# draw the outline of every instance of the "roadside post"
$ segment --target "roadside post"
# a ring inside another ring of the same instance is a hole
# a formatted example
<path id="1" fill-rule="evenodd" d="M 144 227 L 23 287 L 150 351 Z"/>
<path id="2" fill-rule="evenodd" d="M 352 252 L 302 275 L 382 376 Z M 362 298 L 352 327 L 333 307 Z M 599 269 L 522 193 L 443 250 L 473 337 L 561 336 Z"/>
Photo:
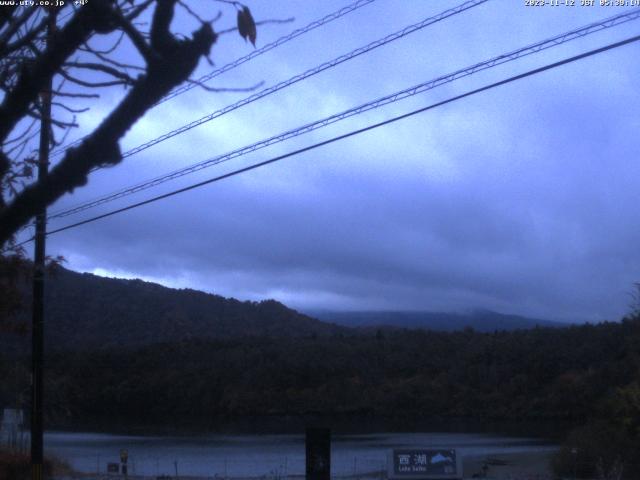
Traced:
<path id="1" fill-rule="evenodd" d="M 307 428 L 305 441 L 306 451 L 306 480 L 330 480 L 331 438 L 331 433 L 329 428 Z"/>
<path id="2" fill-rule="evenodd" d="M 127 466 L 128 456 L 128 451 L 125 449 L 121 449 L 120 452 L 121 467 L 121 471 L 125 478 L 129 477 L 128 476 L 128 470 Z"/>
<path id="3" fill-rule="evenodd" d="M 388 478 L 395 480 L 459 480 L 463 478 L 462 457 L 456 453 L 455 449 L 393 449 L 389 456 L 388 469 Z"/>

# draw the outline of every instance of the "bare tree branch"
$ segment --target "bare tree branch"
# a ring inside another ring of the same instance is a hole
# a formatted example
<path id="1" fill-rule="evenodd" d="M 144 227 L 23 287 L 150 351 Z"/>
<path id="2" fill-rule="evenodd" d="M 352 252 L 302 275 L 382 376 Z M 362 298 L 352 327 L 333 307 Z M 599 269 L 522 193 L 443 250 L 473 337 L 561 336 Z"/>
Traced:
<path id="1" fill-rule="evenodd" d="M 16 5 L 8 5 L 1 9 L 0 10 L 0 28 L 4 28 L 7 23 L 9 23 L 16 9 Z"/>
<path id="2" fill-rule="evenodd" d="M 131 12 L 126 12 L 125 17 L 129 22 L 132 22 L 148 8 L 152 4 L 154 0 L 146 0 L 137 6 L 132 8 Z"/>
<path id="3" fill-rule="evenodd" d="M 14 18 L 10 21 L 8 26 L 6 30 L 0 35 L 0 52 L 4 52 L 5 47 L 20 28 L 36 11 L 37 7 L 33 6 L 25 9 L 22 14 Z"/>
<path id="4" fill-rule="evenodd" d="M 32 129 L 36 122 L 36 120 L 32 120 L 29 125 L 25 128 L 23 132 L 16 137 L 12 139 L 10 139 L 6 141 L 2 144 L 2 147 L 6 146 L 21 140 L 28 135 L 29 131 Z"/>
<path id="5" fill-rule="evenodd" d="M 65 92 L 57 90 L 53 90 L 53 94 L 58 97 L 77 98 L 99 98 L 100 96 L 99 94 L 95 93 L 90 93 L 92 94 L 80 92 Z"/>
<path id="6" fill-rule="evenodd" d="M 190 40 L 177 40 L 169 31 L 176 0 L 157 0 L 157 6 L 153 17 L 151 43 L 154 55 L 149 57 L 147 74 L 140 76 L 122 101 L 93 133 L 88 136 L 78 147 L 69 149 L 61 160 L 44 180 L 26 187 L 14 197 L 13 201 L 0 211 L 0 246 L 9 240 L 15 231 L 25 224 L 42 208 L 78 187 L 86 184 L 91 170 L 96 167 L 118 164 L 122 159 L 118 141 L 144 113 L 173 88 L 187 80 L 202 57 L 207 55 L 217 38 L 210 25 L 204 24 L 192 36 Z M 86 41 L 87 33 L 81 38 L 76 38 L 76 48 Z M 121 24 L 120 18 L 116 23 Z"/>
<path id="7" fill-rule="evenodd" d="M 94 55 L 100 60 L 105 63 L 112 65 L 117 68 L 125 69 L 131 69 L 141 71 L 145 71 L 145 68 L 140 66 L 130 64 L 126 64 L 115 60 L 105 55 L 100 52 L 94 51 L 88 48 L 83 48 L 83 50 Z"/>
<path id="8" fill-rule="evenodd" d="M 74 68 L 91 70 L 98 71 L 105 73 L 114 77 L 128 84 L 134 84 L 134 79 L 125 73 L 121 71 L 116 69 L 100 63 L 88 62 L 73 62 L 66 62 L 64 67 L 70 67 Z"/>
<path id="9" fill-rule="evenodd" d="M 61 26 L 47 42 L 42 41 L 48 22 L 47 9 L 37 8 L 28 13 L 26 9 L 0 8 L 0 131 L 0 247 L 12 244 L 14 236 L 39 211 L 62 196 L 87 183 L 89 174 L 97 168 L 115 165 L 122 160 L 119 141 L 134 124 L 161 99 L 182 83 L 189 81 L 211 92 L 246 92 L 258 89 L 264 82 L 248 87 L 209 87 L 189 78 L 202 58 L 210 62 L 209 53 L 218 36 L 211 26 L 221 15 L 211 20 L 183 0 L 92 0 L 81 8 L 75 8 L 70 2 L 69 18 L 58 22 Z M 125 86 L 122 100 L 93 131 L 65 151 L 63 155 L 45 178 L 25 186 L 33 171 L 32 165 L 37 121 L 42 115 L 42 90 L 52 79 L 56 86 L 52 89 L 54 113 L 50 127 L 50 144 L 59 145 L 77 124 L 75 115 L 89 110 L 79 100 L 98 98 L 102 87 Z M 171 25 L 179 7 L 199 22 L 200 27 L 189 36 L 182 32 L 172 33 Z M 130 64 L 117 53 L 125 52 L 131 44 L 142 58 Z M 213 0 L 231 5 L 240 10 L 248 12 L 248 7 L 238 2 L 226 0 Z M 107 45 L 92 40 L 95 35 L 106 35 Z M 139 17 L 153 6 L 146 16 L 151 19 L 142 26 Z M 264 21 L 260 23 L 286 23 L 293 19 Z"/>
<path id="10" fill-rule="evenodd" d="M 90 46 L 89 43 L 90 39 L 84 43 L 84 47 L 79 47 L 79 51 L 88 51 L 94 53 L 99 53 L 105 55 L 111 54 L 117 49 L 121 42 L 124 37 L 124 32 L 121 32 L 117 38 L 113 45 L 105 50 L 98 50 Z"/>
<path id="11" fill-rule="evenodd" d="M 83 113 L 89 111 L 90 109 L 91 108 L 87 107 L 79 109 L 75 109 L 59 102 L 52 102 L 52 106 L 58 107 L 63 109 L 70 113 Z"/>
<path id="12" fill-rule="evenodd" d="M 8 92 L 0 105 L 0 141 L 3 141 L 15 126 L 19 119 L 25 115 L 29 106 L 33 102 L 48 80 L 59 71 L 63 63 L 78 47 L 84 43 L 93 31 L 102 31 L 106 32 L 109 27 L 108 18 L 113 16 L 112 4 L 107 0 L 94 0 L 85 5 L 55 36 L 55 41 L 45 52 L 38 56 L 31 68 L 23 68 L 19 78 L 14 88 Z"/>
<path id="13" fill-rule="evenodd" d="M 128 19 L 120 15 L 117 20 L 119 26 L 128 37 L 145 60 L 147 64 L 151 63 L 155 59 L 155 55 L 145 39 L 142 35 L 131 23 Z"/>
<path id="14" fill-rule="evenodd" d="M 74 122 L 67 122 L 57 119 L 52 118 L 51 120 L 52 124 L 62 128 L 67 128 L 78 127 L 78 124 Z M 32 110 L 28 112 L 28 116 L 38 120 L 42 120 L 42 116 L 37 110 Z"/>
<path id="15" fill-rule="evenodd" d="M 256 90 L 264 85 L 264 81 L 259 82 L 253 86 L 247 87 L 214 87 L 208 86 L 202 82 L 195 80 L 191 79 L 187 79 L 188 83 L 194 84 L 207 91 L 220 93 L 221 92 L 251 92 Z"/>
<path id="16" fill-rule="evenodd" d="M 1 56 L 7 55 L 22 48 L 35 40 L 41 33 L 45 31 L 47 20 L 46 18 L 42 18 L 40 22 L 37 26 L 32 29 L 30 29 L 26 35 L 22 36 L 16 41 L 12 43 L 8 43 L 4 44 L 0 43 L 0 53 Z"/>
<path id="17" fill-rule="evenodd" d="M 99 82 L 100 81 L 87 81 L 79 79 L 69 73 L 65 70 L 61 69 L 59 73 L 62 76 L 70 82 L 82 86 L 92 88 L 104 87 L 108 87 L 118 85 L 132 85 L 135 81 L 128 76 L 122 80 L 118 79 L 118 80 Z"/>

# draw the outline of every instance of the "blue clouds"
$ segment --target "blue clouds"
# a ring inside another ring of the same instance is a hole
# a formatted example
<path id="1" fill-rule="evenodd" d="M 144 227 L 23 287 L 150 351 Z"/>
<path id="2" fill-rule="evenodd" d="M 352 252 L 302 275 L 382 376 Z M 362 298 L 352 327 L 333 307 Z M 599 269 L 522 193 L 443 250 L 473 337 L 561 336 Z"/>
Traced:
<path id="1" fill-rule="evenodd" d="M 637 44 L 441 108 L 426 114 L 182 196 L 51 237 L 50 252 L 68 255 L 71 268 L 133 275 L 243 298 L 275 297 L 300 308 L 373 308 L 459 310 L 481 307 L 552 318 L 595 320 L 617 318 L 626 311 L 632 283 L 640 278 L 638 180 L 640 172 L 638 134 L 640 101 L 635 84 L 640 70 Z M 71 204 L 229 150 L 419 82 L 618 12 L 610 8 L 525 8 L 521 2 L 495 1 L 337 68 L 132 157 L 113 170 L 97 173 L 88 187 L 60 204 Z M 221 77 L 215 85 L 249 85 L 263 79 L 270 85 L 456 3 L 380 1 Z M 508 76 L 624 37 L 638 30 L 635 22 L 484 73 L 257 153 L 233 164 L 211 169 L 162 188 L 167 190 L 318 141 Z M 124 144 L 132 146 L 241 98 L 242 94 L 211 94 L 195 89 L 159 107 L 134 128 Z M 296 16 L 296 28 L 339 7 L 343 3 L 293 1 L 251 5 L 256 19 Z M 239 39 L 224 36 L 213 52 L 217 64 L 246 53 Z M 262 27 L 258 42 L 267 42 L 294 27 L 288 25 Z"/>

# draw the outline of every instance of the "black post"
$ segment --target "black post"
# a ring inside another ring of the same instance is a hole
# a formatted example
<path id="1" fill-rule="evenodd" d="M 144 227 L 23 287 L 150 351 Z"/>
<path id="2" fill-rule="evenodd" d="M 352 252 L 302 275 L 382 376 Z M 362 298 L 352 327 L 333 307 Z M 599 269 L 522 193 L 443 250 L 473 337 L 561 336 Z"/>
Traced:
<path id="1" fill-rule="evenodd" d="M 44 305 L 44 289 L 46 221 L 46 206 L 36 215 L 36 223 L 34 257 L 32 314 L 32 392 L 31 415 L 31 450 L 32 480 L 43 480 L 43 371 L 44 337 L 43 321 Z M 51 113 L 52 80 L 51 78 L 41 93 L 42 107 L 40 133 L 38 172 L 38 182 L 42 181 L 48 174 Z M 51 43 L 56 27 L 56 10 L 52 7 L 49 12 L 47 44 Z"/>
<path id="2" fill-rule="evenodd" d="M 330 480 L 331 436 L 330 428 L 306 428 L 306 480 Z"/>

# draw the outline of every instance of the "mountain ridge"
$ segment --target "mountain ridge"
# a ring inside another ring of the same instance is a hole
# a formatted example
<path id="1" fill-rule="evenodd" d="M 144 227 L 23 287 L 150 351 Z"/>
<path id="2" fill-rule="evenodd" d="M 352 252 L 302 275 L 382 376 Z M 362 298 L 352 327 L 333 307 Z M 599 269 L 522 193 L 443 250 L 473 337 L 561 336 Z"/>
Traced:
<path id="1" fill-rule="evenodd" d="M 362 312 L 310 311 L 306 314 L 290 308 L 275 300 L 243 301 L 193 289 L 176 289 L 137 279 L 124 279 L 104 277 L 88 273 L 81 273 L 58 267 L 55 273 L 48 277 L 45 290 L 45 330 L 46 348 L 56 350 L 83 349 L 98 349 L 116 347 L 139 347 L 153 344 L 201 339 L 214 340 L 247 337 L 264 337 L 285 338 L 345 335 L 374 335 L 378 330 L 411 329 L 446 331 L 462 330 L 467 327 L 483 332 L 533 328 L 537 326 L 564 326 L 558 323 L 486 311 L 477 311 L 471 315 L 430 312 Z M 2 344 L 14 349 L 26 351 L 28 347 L 28 335 L 0 338 Z M 25 284 L 25 305 L 30 305 L 30 290 Z M 21 317 L 25 324 L 29 324 L 29 312 L 24 312 Z"/>
<path id="2" fill-rule="evenodd" d="M 505 330 L 528 329 L 538 327 L 552 327 L 559 328 L 569 326 L 571 324 L 561 322 L 534 318 L 511 314 L 505 314 L 485 309 L 477 309 L 467 313 L 434 312 L 428 311 L 404 311 L 400 310 L 372 311 L 361 310 L 357 311 L 309 310 L 305 313 L 315 318 L 351 328 L 365 329 L 388 328 L 400 328 L 434 330 L 441 331 L 455 331 L 470 327 L 481 332 L 492 332 L 496 330 Z"/>
<path id="3" fill-rule="evenodd" d="M 175 289 L 137 279 L 122 279 L 103 277 L 88 273 L 81 273 L 58 267 L 53 275 L 48 275 L 45 291 L 45 330 L 46 348 L 55 350 L 123 347 L 137 347 L 158 343 L 186 341 L 196 337 L 213 340 L 255 336 L 280 337 L 325 336 L 347 333 L 348 329 L 317 320 L 300 313 L 274 300 L 242 301 L 192 289 Z M 25 305 L 30 305 L 30 291 L 25 289 Z M 29 313 L 24 312 L 21 319 L 28 323 Z"/>

